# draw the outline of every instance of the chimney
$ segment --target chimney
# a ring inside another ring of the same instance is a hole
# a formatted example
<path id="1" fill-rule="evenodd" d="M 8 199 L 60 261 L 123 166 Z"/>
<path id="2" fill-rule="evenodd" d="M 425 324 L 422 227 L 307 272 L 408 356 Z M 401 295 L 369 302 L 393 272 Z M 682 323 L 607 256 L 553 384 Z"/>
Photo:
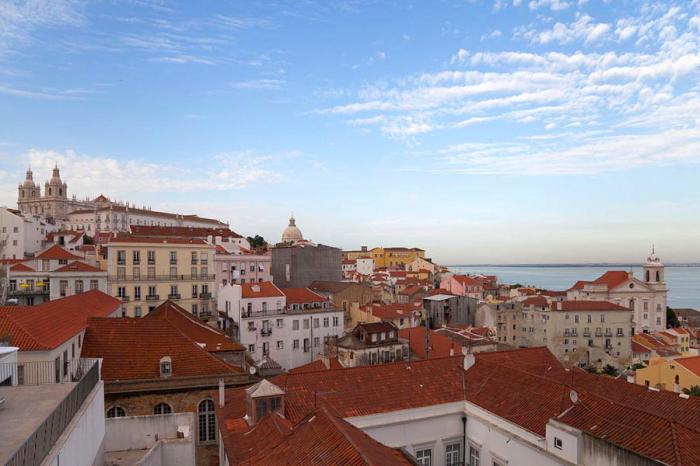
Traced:
<path id="1" fill-rule="evenodd" d="M 225 404 L 225 386 L 224 381 L 223 379 L 219 379 L 219 388 L 218 392 L 219 396 L 219 406 L 224 408 Z"/>
<path id="2" fill-rule="evenodd" d="M 636 372 L 634 371 L 629 371 L 627 374 L 627 382 L 630 383 L 635 384 L 636 382 Z"/>
<path id="3" fill-rule="evenodd" d="M 470 353 L 468 349 L 469 348 L 463 347 L 463 351 L 462 351 L 464 355 L 463 367 L 465 371 L 469 370 L 475 363 L 475 358 L 474 354 Z"/>

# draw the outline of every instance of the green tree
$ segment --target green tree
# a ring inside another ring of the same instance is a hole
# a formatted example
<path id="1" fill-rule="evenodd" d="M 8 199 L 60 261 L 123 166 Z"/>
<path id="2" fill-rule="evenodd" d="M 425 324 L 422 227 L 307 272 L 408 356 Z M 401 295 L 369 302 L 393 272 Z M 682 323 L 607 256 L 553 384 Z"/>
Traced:
<path id="1" fill-rule="evenodd" d="M 620 374 L 617 368 L 609 364 L 606 364 L 603 369 L 602 373 L 611 377 L 616 377 Z"/>
<path id="2" fill-rule="evenodd" d="M 595 365 L 588 365 L 584 367 L 584 369 L 585 371 L 592 374 L 598 374 L 598 371 Z"/>
<path id="3" fill-rule="evenodd" d="M 642 369 L 646 367 L 644 364 L 640 363 L 635 363 L 631 368 L 631 369 L 636 371 L 637 370 Z"/>
<path id="4" fill-rule="evenodd" d="M 247 239 L 251 247 L 252 248 L 256 249 L 261 248 L 265 248 L 267 247 L 267 243 L 263 237 L 259 235 L 255 235 L 254 237 L 247 237 Z"/>
<path id="5" fill-rule="evenodd" d="M 672 308 L 669 307 L 668 306 L 666 310 L 667 328 L 673 328 L 680 327 L 680 323 L 675 313 Z"/>
<path id="6" fill-rule="evenodd" d="M 686 394 L 693 396 L 700 397 L 700 386 L 696 385 L 693 385 L 689 388 L 685 388 L 681 391 Z"/>
<path id="7" fill-rule="evenodd" d="M 83 244 L 85 245 L 89 245 L 94 244 L 94 242 L 93 238 L 87 235 L 84 235 L 83 238 Z"/>

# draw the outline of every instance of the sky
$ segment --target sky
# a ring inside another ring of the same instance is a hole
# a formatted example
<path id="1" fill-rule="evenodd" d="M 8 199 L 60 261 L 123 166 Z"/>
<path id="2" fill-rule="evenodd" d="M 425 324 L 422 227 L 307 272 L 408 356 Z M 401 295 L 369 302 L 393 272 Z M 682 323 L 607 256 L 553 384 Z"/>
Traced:
<path id="1" fill-rule="evenodd" d="M 441 264 L 495 263 L 642 262 L 653 245 L 665 262 L 700 262 L 700 1 L 553 0 L 365 1 L 170 1 L 144 0 L 76 1 L 0 0 L 0 205 L 16 205 L 17 187 L 29 165 L 42 186 L 56 162 L 71 194 L 94 197 L 100 195 L 162 210 L 220 218 L 240 233 L 278 241 L 292 211 L 306 239 L 347 249 L 368 245 L 420 247 Z"/>

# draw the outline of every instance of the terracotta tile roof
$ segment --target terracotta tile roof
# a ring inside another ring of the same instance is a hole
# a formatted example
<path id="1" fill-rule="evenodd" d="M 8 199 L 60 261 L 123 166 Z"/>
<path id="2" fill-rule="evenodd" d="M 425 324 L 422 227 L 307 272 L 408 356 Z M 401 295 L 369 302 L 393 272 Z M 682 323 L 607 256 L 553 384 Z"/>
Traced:
<path id="1" fill-rule="evenodd" d="M 428 291 L 427 296 L 444 295 L 449 295 L 456 296 L 451 292 L 443 288 L 438 288 Z"/>
<path id="2" fill-rule="evenodd" d="M 311 290 L 315 291 L 331 293 L 336 293 L 341 292 L 354 284 L 350 282 L 330 281 L 313 281 L 309 287 Z"/>
<path id="3" fill-rule="evenodd" d="M 57 245 L 53 245 L 36 256 L 35 259 L 46 260 L 80 260 L 84 258 L 73 254 L 69 252 L 63 248 Z"/>
<path id="4" fill-rule="evenodd" d="M 206 238 L 210 236 L 214 237 L 219 236 L 223 238 L 243 238 L 241 235 L 227 228 L 186 227 L 182 226 L 162 226 L 140 225 L 130 225 L 131 234 L 136 236 L 159 237 L 177 237 L 200 238 Z"/>
<path id="5" fill-rule="evenodd" d="M 242 298 L 248 299 L 252 298 L 275 297 L 281 297 L 285 296 L 283 292 L 271 282 L 265 281 L 266 282 L 250 283 L 244 283 L 240 285 L 242 288 Z"/>
<path id="6" fill-rule="evenodd" d="M 163 357 L 170 356 L 172 364 L 172 378 L 219 375 L 228 375 L 242 372 L 240 368 L 229 365 L 200 346 L 175 325 L 168 321 L 160 318 L 123 318 L 115 319 L 94 318 L 89 319 L 83 345 L 83 353 L 85 357 L 103 358 L 102 371 L 102 378 L 107 381 L 148 380 L 160 378 L 160 362 Z"/>
<path id="7" fill-rule="evenodd" d="M 616 304 L 605 301 L 585 301 L 581 300 L 579 301 L 571 301 L 553 302 L 550 307 L 552 311 L 627 311 L 631 312 L 630 309 Z"/>
<path id="8" fill-rule="evenodd" d="M 548 301 L 547 300 L 544 296 L 537 295 L 535 296 L 531 296 L 526 299 L 521 303 L 525 306 L 527 306 L 544 307 L 548 305 Z"/>
<path id="9" fill-rule="evenodd" d="M 53 243 L 56 236 L 70 236 L 72 237 L 69 242 L 74 244 L 78 242 L 83 236 L 84 232 L 79 231 L 67 230 L 59 230 L 61 231 L 49 232 L 46 236 L 46 240 Z"/>
<path id="10" fill-rule="evenodd" d="M 462 354 L 462 348 L 460 344 L 441 334 L 434 331 L 430 330 L 429 352 L 428 354 L 430 359 L 443 358 Z M 421 359 L 425 359 L 425 335 L 426 329 L 423 327 L 413 327 L 399 330 L 399 337 L 409 340 L 409 346 L 412 353 L 417 357 Z"/>
<path id="11" fill-rule="evenodd" d="M 313 412 L 318 403 L 316 393 L 324 392 L 323 400 L 335 409 L 342 418 L 389 412 L 459 401 L 465 399 L 544 438 L 547 422 L 553 418 L 587 432 L 591 435 L 670 465 L 696 464 L 700 445 L 700 398 L 683 399 L 670 392 L 657 392 L 617 379 L 593 375 L 578 369 L 566 370 L 545 347 L 533 348 L 475 354 L 475 364 L 465 374 L 462 368 L 463 357 L 441 358 L 381 365 L 277 376 L 270 381 L 285 391 L 285 417 L 293 422 L 299 422 Z M 236 390 L 227 390 L 227 406 L 231 413 L 241 414 L 246 411 Z M 570 399 L 571 389 L 577 392 L 579 401 L 574 405 Z"/>
<path id="12" fill-rule="evenodd" d="M 700 356 L 694 356 L 688 357 L 678 358 L 674 360 L 676 363 L 680 364 L 690 371 L 694 373 L 695 375 L 700 376 Z"/>
<path id="13" fill-rule="evenodd" d="M 413 285 L 406 288 L 398 294 L 409 296 L 413 296 L 412 295 L 425 291 L 423 287 L 419 285 Z"/>
<path id="14" fill-rule="evenodd" d="M 388 332 L 397 330 L 394 325 L 388 322 L 373 322 L 371 323 L 363 323 L 359 324 L 353 329 L 353 333 L 357 332 L 362 328 L 368 333 L 375 333 Z"/>
<path id="15" fill-rule="evenodd" d="M 295 374 L 300 373 L 321 371 L 328 370 L 323 360 L 318 359 L 314 361 L 292 369 L 288 371 L 288 373 Z"/>
<path id="16" fill-rule="evenodd" d="M 226 255 L 230 255 L 230 254 L 224 247 L 220 245 L 216 245 L 215 253 L 217 254 Z"/>
<path id="17" fill-rule="evenodd" d="M 281 288 L 280 290 L 286 297 L 286 301 L 287 305 L 294 304 L 325 302 L 329 299 L 314 292 L 307 288 Z"/>
<path id="18" fill-rule="evenodd" d="M 462 285 L 471 286 L 482 286 L 482 282 L 472 277 L 465 275 L 454 275 L 451 277 Z"/>
<path id="19" fill-rule="evenodd" d="M 137 236 L 124 233 L 120 233 L 115 236 L 111 236 L 108 241 L 110 244 L 114 243 L 118 244 L 123 243 L 137 243 L 160 244 L 188 244 L 205 246 L 213 248 L 204 239 L 194 238 L 168 237 L 157 237 Z"/>
<path id="20" fill-rule="evenodd" d="M 11 338 L 11 344 L 20 348 L 21 351 L 42 351 L 56 348 L 85 329 L 89 317 L 108 317 L 120 310 L 121 301 L 97 290 L 92 290 L 83 293 L 33 306 L 15 306 L 0 308 L 0 335 L 9 334 Z"/>
<path id="21" fill-rule="evenodd" d="M 157 319 L 166 322 L 175 327 L 183 334 L 206 350 L 212 352 L 245 351 L 245 348 L 240 344 L 233 341 L 219 330 L 194 317 L 191 313 L 174 303 L 168 300 L 158 306 L 152 311 L 147 314 L 143 319 Z"/>
<path id="22" fill-rule="evenodd" d="M 19 263 L 10 267 L 10 271 L 15 272 L 35 272 L 35 270 L 29 266 L 23 263 Z"/>
<path id="23" fill-rule="evenodd" d="M 577 281 L 571 289 L 583 289 L 586 284 L 601 285 L 606 285 L 609 291 L 617 287 L 629 279 L 629 273 L 625 271 L 608 271 L 593 281 Z"/>
<path id="24" fill-rule="evenodd" d="M 101 272 L 106 274 L 107 272 L 83 262 L 78 261 L 74 261 L 67 265 L 60 267 L 53 272 L 60 272 L 58 273 L 67 272 Z"/>
<path id="25" fill-rule="evenodd" d="M 636 354 L 647 353 L 652 351 L 652 349 L 645 346 L 641 344 L 634 340 L 632 340 L 631 344 L 632 348 L 632 352 Z"/>
<path id="26" fill-rule="evenodd" d="M 405 317 L 410 318 L 417 309 L 413 304 L 406 304 L 392 303 L 390 304 L 384 304 L 378 305 L 374 304 L 363 307 L 365 311 L 370 312 L 376 317 L 380 319 L 391 319 Z"/>

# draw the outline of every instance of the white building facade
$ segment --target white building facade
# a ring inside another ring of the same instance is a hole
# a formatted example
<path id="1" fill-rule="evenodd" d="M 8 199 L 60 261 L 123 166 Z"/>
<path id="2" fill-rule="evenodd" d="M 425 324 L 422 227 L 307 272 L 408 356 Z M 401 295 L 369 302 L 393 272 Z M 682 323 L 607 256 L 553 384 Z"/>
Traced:
<path id="1" fill-rule="evenodd" d="M 22 214 L 19 210 L 2 207 L 0 210 L 0 259 L 23 259 L 41 250 L 44 246 L 45 238 L 48 233 L 56 230 L 56 226 L 46 222 L 38 216 Z"/>

